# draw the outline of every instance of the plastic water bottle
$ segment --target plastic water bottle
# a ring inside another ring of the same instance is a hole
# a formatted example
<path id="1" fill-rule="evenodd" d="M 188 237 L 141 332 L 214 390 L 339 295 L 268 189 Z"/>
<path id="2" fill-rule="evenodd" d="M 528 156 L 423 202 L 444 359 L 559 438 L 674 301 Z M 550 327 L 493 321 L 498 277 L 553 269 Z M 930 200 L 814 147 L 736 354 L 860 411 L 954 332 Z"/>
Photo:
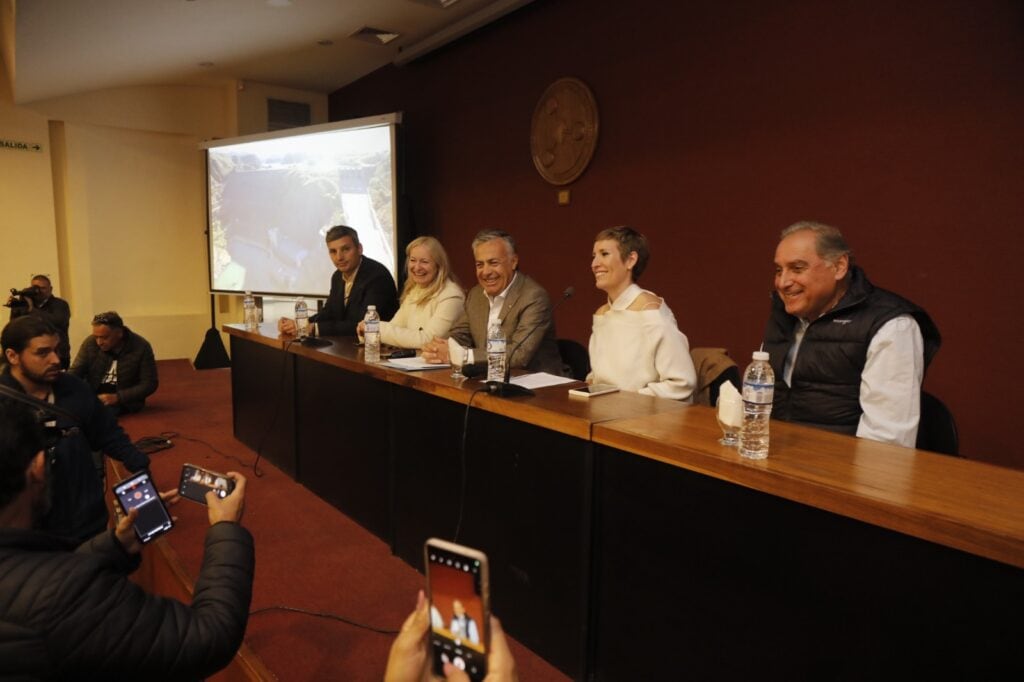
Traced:
<path id="1" fill-rule="evenodd" d="M 488 366 L 487 381 L 504 382 L 506 373 L 506 350 L 507 344 L 505 335 L 501 327 L 501 320 L 498 320 L 488 328 L 487 349 L 487 356 Z"/>
<path id="2" fill-rule="evenodd" d="M 309 333 L 308 308 L 304 298 L 300 297 L 295 301 L 295 316 L 296 336 L 301 339 L 307 337 Z"/>
<path id="3" fill-rule="evenodd" d="M 775 377 L 769 361 L 769 353 L 762 351 L 754 351 L 752 361 L 744 373 L 742 392 L 744 414 L 738 449 L 741 456 L 753 459 L 767 459 L 769 448 L 769 425 L 774 393 Z"/>
<path id="4" fill-rule="evenodd" d="M 247 331 L 257 331 L 259 328 L 259 322 L 257 309 L 255 299 L 250 291 L 246 291 L 243 301 L 243 322 Z"/>
<path id="5" fill-rule="evenodd" d="M 375 305 L 369 305 L 364 318 L 364 361 L 370 363 L 380 363 L 380 319 Z"/>

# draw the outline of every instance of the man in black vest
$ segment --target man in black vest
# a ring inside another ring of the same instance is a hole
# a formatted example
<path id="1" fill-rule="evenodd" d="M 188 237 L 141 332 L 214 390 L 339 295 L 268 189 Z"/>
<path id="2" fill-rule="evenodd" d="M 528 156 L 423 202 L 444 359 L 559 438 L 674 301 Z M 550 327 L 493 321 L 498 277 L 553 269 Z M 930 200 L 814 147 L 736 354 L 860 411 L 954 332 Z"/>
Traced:
<path id="1" fill-rule="evenodd" d="M 873 286 L 859 267 L 853 264 L 851 251 L 837 228 L 812 222 L 799 222 L 783 230 L 775 255 L 775 291 L 772 296 L 772 312 L 764 338 L 776 379 L 773 417 L 909 447 L 914 447 L 920 418 L 920 393 L 924 372 L 942 341 L 938 331 L 927 312 L 900 296 Z"/>
<path id="2" fill-rule="evenodd" d="M 389 321 L 397 311 L 399 306 L 395 282 L 390 272 L 382 263 L 365 256 L 356 229 L 347 226 L 340 225 L 329 228 L 325 238 L 330 256 L 337 270 L 332 276 L 329 295 L 320 314 L 310 316 L 309 321 L 317 323 L 320 334 L 326 336 L 355 336 L 358 323 L 364 319 L 368 305 L 375 305 L 381 321 Z M 281 317 L 278 324 L 279 331 L 286 334 L 294 334 L 296 330 L 294 319 Z"/>

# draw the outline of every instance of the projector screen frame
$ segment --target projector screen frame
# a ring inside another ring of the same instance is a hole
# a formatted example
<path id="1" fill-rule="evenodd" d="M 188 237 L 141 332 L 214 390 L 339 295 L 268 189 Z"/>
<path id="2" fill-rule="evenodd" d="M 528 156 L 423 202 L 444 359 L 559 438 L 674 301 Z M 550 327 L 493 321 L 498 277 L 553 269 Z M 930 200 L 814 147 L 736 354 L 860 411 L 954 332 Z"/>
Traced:
<path id="1" fill-rule="evenodd" d="M 207 269 L 210 294 L 242 295 L 248 290 L 255 295 L 275 298 L 295 298 L 300 296 L 312 299 L 326 299 L 333 270 L 322 237 L 318 239 L 318 248 L 310 248 L 305 257 L 326 271 L 321 285 L 318 279 L 315 288 L 290 290 L 264 286 L 250 286 L 248 281 L 239 287 L 229 287 L 217 281 L 215 262 L 218 247 L 214 243 L 213 171 L 210 166 L 211 150 L 219 148 L 265 141 L 274 141 L 301 136 L 313 136 L 345 130 L 356 130 L 387 127 L 391 154 L 391 196 L 390 217 L 393 228 L 388 246 L 391 252 L 391 259 L 378 258 L 395 276 L 396 282 L 403 279 L 404 247 L 406 243 L 404 182 L 402 180 L 403 164 L 400 159 L 404 151 L 402 141 L 402 112 L 391 113 L 237 137 L 204 141 L 198 146 L 205 152 L 207 216 L 206 239 L 208 256 Z M 352 224 L 360 233 L 360 240 L 365 246 L 370 236 L 360 224 Z M 322 231 L 331 225 L 322 225 L 318 230 Z M 378 254 L 365 253 L 372 258 Z M 377 236 L 384 233 L 373 233 Z"/>

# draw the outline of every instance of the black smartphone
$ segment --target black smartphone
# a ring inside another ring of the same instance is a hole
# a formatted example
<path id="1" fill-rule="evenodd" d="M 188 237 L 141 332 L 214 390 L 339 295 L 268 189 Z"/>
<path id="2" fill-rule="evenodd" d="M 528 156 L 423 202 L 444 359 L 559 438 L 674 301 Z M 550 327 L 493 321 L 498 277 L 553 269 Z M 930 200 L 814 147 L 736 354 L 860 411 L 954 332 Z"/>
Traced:
<path id="1" fill-rule="evenodd" d="M 173 526 L 173 522 L 153 483 L 148 471 L 140 471 L 115 484 L 112 489 L 125 513 L 138 508 L 138 515 L 134 523 L 135 532 L 142 543 L 147 543 L 170 530 Z"/>
<path id="2" fill-rule="evenodd" d="M 433 673 L 443 678 L 443 663 L 448 662 L 462 670 L 475 682 L 483 680 L 487 673 L 490 611 L 489 600 L 489 573 L 487 556 L 481 551 L 431 537 L 425 544 L 425 562 L 431 626 L 430 643 Z"/>
<path id="3" fill-rule="evenodd" d="M 222 499 L 232 492 L 235 486 L 235 481 L 223 474 L 208 470 L 196 465 L 185 463 L 182 468 L 178 491 L 181 496 L 199 503 L 206 505 L 206 493 L 212 490 Z"/>

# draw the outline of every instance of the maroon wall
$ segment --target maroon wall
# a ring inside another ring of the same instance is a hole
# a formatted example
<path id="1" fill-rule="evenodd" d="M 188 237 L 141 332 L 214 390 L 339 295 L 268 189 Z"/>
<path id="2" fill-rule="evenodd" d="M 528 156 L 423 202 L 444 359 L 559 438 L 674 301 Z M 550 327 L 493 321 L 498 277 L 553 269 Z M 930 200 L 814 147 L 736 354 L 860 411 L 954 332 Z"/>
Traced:
<path id="1" fill-rule="evenodd" d="M 1022 275 L 1013 271 L 1024 250 L 1019 232 L 1024 219 L 1024 4 L 1013 0 L 665 2 L 615 3 L 590 0 L 539 0 L 499 22 L 405 67 L 386 67 L 330 96 L 330 118 L 336 120 L 397 110 L 404 112 L 407 192 L 415 230 L 438 235 L 447 245 L 463 283 L 474 282 L 469 241 L 481 227 L 508 228 L 520 242 L 521 266 L 555 294 L 572 284 L 578 293 L 556 313 L 560 335 L 587 342 L 591 313 L 602 302 L 588 271 L 593 234 L 604 227 L 627 223 L 648 234 L 655 254 L 642 284 L 667 298 L 692 346 L 725 345 L 743 365 L 759 341 L 768 310 L 776 233 L 792 221 L 809 218 L 840 226 L 871 279 L 910 298 L 931 312 L 945 338 L 925 385 L 949 404 L 960 423 L 962 451 L 971 457 L 1024 468 L 1024 451 L 1013 441 L 998 403 L 1020 390 L 1010 378 L 1024 338 L 1018 315 Z M 533 108 L 546 86 L 563 75 L 579 77 L 591 86 L 600 108 L 600 140 L 590 168 L 571 186 L 572 205 L 557 206 L 555 189 L 538 176 L 530 159 L 529 130 Z"/>

